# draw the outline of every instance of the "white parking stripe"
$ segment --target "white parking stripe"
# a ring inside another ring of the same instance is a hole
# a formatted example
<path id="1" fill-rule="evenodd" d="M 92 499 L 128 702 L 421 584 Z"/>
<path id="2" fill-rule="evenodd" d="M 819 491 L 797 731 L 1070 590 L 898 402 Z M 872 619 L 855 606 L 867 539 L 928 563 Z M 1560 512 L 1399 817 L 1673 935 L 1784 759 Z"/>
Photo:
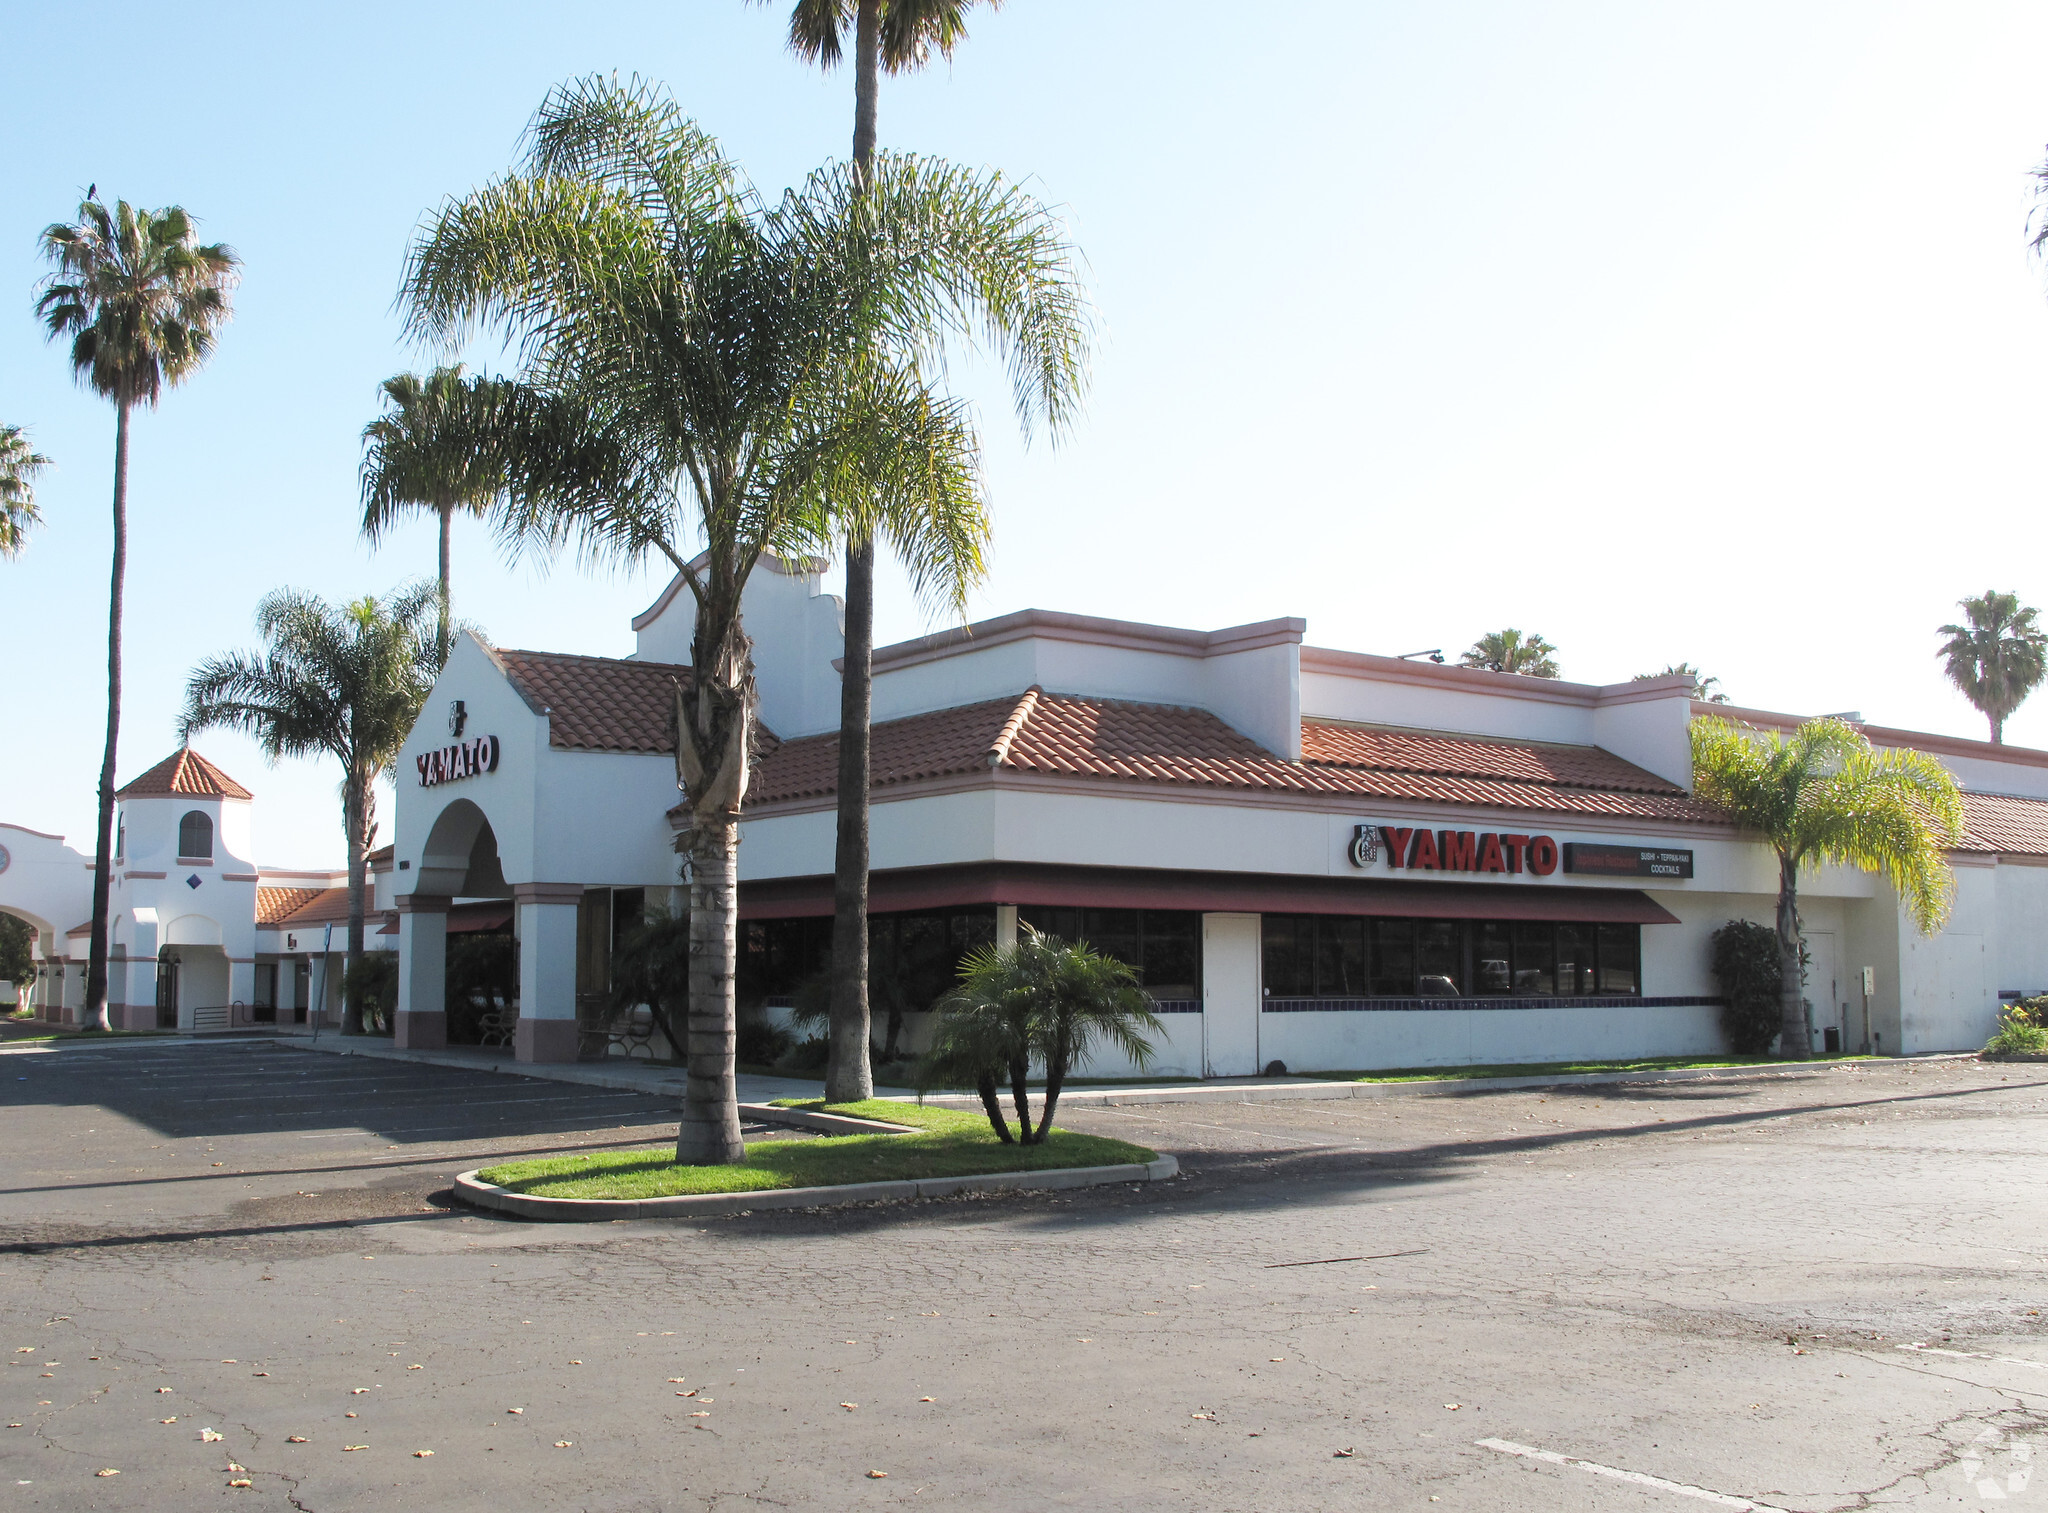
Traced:
<path id="1" fill-rule="evenodd" d="M 1997 1356 L 1982 1352 L 1968 1352 L 1932 1346 L 1917 1342 L 1897 1345 L 1898 1349 L 1917 1353 L 2014 1365 L 2039 1370 L 2048 1369 L 2048 1362 L 2009 1357 Z"/>
<path id="2" fill-rule="evenodd" d="M 1475 1441 L 1479 1446 L 1507 1454 L 1572 1468 L 1659 1490 L 1710 1502 L 1723 1507 L 1760 1513 L 1788 1513 L 1774 1505 L 1687 1484 L 1679 1483 L 1644 1473 L 1630 1471 L 1503 1440 L 1488 1438 Z"/>

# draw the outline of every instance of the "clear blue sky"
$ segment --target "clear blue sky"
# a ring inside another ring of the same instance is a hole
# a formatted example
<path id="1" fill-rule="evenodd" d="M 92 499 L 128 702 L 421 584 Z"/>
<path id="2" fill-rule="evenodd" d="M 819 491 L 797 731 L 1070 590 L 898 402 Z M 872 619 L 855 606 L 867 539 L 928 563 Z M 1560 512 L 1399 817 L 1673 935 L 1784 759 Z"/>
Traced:
<path id="1" fill-rule="evenodd" d="M 2048 137 L 2048 7 L 2016 3 L 1428 3 L 1016 0 L 976 23 L 953 67 L 883 84 L 882 142 L 1029 176 L 1085 248 L 1103 332 L 1088 419 L 1064 447 L 1023 449 L 990 374 L 957 375 L 982 402 L 999 537 L 978 616 L 1032 605 L 1205 627 L 1300 613 L 1314 643 L 1400 653 L 1514 624 L 1558 643 L 1566 676 L 1597 683 L 1690 658 L 1743 702 L 1977 735 L 1983 723 L 1940 678 L 1933 633 L 1960 595 L 1995 586 L 2048 602 L 2041 521 L 2048 386 L 2048 281 L 2022 250 L 2031 169 Z M 112 412 L 75 388 L 28 315 L 38 230 L 71 212 L 85 185 L 147 205 L 181 202 L 247 259 L 236 315 L 211 366 L 136 428 L 123 779 L 170 751 L 183 676 L 206 653 L 250 643 L 254 601 L 278 583 L 349 597 L 433 569 L 426 524 L 369 553 L 353 528 L 358 437 L 383 376 L 430 359 L 401 345 L 390 304 L 408 235 L 428 207 L 508 167 L 523 123 L 552 82 L 594 69 L 660 78 L 769 192 L 847 148 L 852 81 L 810 73 L 782 49 L 786 3 L 606 4 L 219 5 L 173 24 L 143 4 L 22 8 L 0 59 L 0 133 L 10 171 L 0 211 L 0 412 L 58 460 L 41 493 L 48 524 L 20 562 L 0 567 L 0 628 L 11 670 L 0 751 L 0 818 L 89 840 L 100 728 Z M 657 581 L 504 564 L 478 531 L 457 531 L 457 604 L 501 644 L 620 655 Z M 247 741 L 213 734 L 200 746 L 257 791 L 261 861 L 338 862 L 337 771 L 314 763 L 267 769 Z M 884 584 L 883 639 L 926 630 L 905 594 Z M 2048 746 L 2048 692 L 2011 723 L 2013 740 Z"/>

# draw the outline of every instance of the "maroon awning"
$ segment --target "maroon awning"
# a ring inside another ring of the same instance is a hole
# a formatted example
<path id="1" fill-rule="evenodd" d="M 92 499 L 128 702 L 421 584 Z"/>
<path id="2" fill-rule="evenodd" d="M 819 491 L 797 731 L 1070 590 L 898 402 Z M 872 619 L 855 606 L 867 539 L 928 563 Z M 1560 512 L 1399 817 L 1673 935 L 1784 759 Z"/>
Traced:
<path id="1" fill-rule="evenodd" d="M 1220 912 L 1333 914 L 1393 917 L 1656 924 L 1677 923 L 1676 917 L 1639 890 L 1589 887 L 1533 879 L 1521 884 L 1331 877 L 1323 878 L 1158 869 L 1099 868 L 1017 863 L 980 863 L 955 866 L 873 872 L 870 879 L 870 909 L 875 912 L 904 912 L 973 904 L 999 904 Z M 833 912 L 832 877 L 822 876 L 742 882 L 739 889 L 741 919 L 831 916 Z"/>
<path id="2" fill-rule="evenodd" d="M 489 931 L 502 928 L 511 922 L 514 907 L 508 900 L 453 904 L 448 911 L 446 930 L 448 934 Z"/>

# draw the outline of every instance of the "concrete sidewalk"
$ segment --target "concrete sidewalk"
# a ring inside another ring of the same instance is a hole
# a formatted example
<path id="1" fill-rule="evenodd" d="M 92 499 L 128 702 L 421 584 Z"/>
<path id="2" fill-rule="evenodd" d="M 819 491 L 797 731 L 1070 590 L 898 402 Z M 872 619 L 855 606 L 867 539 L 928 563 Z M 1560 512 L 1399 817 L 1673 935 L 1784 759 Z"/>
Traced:
<path id="1" fill-rule="evenodd" d="M 1570 1087 L 1787 1077 L 1909 1062 L 1975 1059 L 1973 1052 L 1867 1062 L 1825 1060 L 1732 1067 L 1460 1078 L 1449 1068 L 1441 1079 L 1399 1082 L 1364 1082 L 1294 1077 L 1212 1079 L 1198 1082 L 1110 1087 L 1069 1085 L 1061 1094 L 1061 1107 L 1183 1103 L 1242 1103 L 1394 1098 L 1509 1091 L 1539 1087 Z M 615 1058 L 602 1062 L 551 1064 L 516 1062 L 509 1048 L 456 1047 L 439 1050 L 398 1049 L 381 1038 L 323 1035 L 317 1042 L 303 1037 L 279 1037 L 278 1043 L 304 1050 L 499 1073 L 682 1099 L 683 1069 Z M 741 1103 L 763 1103 L 781 1099 L 814 1099 L 822 1096 L 822 1081 L 746 1074 L 738 1075 L 738 1098 Z M 979 1109 L 979 1099 L 973 1094 L 939 1094 L 923 1100 L 937 1107 Z M 910 1088 L 877 1086 L 876 1097 L 915 1100 Z"/>
<path id="2" fill-rule="evenodd" d="M 607 1088 L 682 1100 L 686 1073 L 680 1068 L 615 1057 L 603 1061 L 555 1064 L 517 1062 L 510 1048 L 457 1047 L 435 1050 L 402 1049 L 379 1037 L 324 1034 L 317 1040 L 296 1036 L 278 1038 L 277 1043 L 301 1050 L 528 1077 L 543 1080 Z M 822 1081 L 743 1074 L 737 1076 L 739 1103 L 763 1103 L 785 1098 L 814 1099 L 822 1095 Z M 877 1096 L 915 1096 L 908 1089 L 877 1088 Z"/>

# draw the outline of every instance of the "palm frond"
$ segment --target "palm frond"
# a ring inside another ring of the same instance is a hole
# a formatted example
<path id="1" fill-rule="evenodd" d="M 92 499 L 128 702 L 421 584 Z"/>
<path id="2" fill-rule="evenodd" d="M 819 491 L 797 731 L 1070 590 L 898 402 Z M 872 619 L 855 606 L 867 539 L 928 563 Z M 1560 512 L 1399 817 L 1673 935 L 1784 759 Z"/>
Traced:
<path id="1" fill-rule="evenodd" d="M 29 528 L 40 523 L 42 518 L 35 501 L 35 483 L 39 474 L 50 465 L 50 459 L 34 451 L 24 430 L 18 426 L 0 425 L 0 558 L 17 558 L 27 543 Z"/>

